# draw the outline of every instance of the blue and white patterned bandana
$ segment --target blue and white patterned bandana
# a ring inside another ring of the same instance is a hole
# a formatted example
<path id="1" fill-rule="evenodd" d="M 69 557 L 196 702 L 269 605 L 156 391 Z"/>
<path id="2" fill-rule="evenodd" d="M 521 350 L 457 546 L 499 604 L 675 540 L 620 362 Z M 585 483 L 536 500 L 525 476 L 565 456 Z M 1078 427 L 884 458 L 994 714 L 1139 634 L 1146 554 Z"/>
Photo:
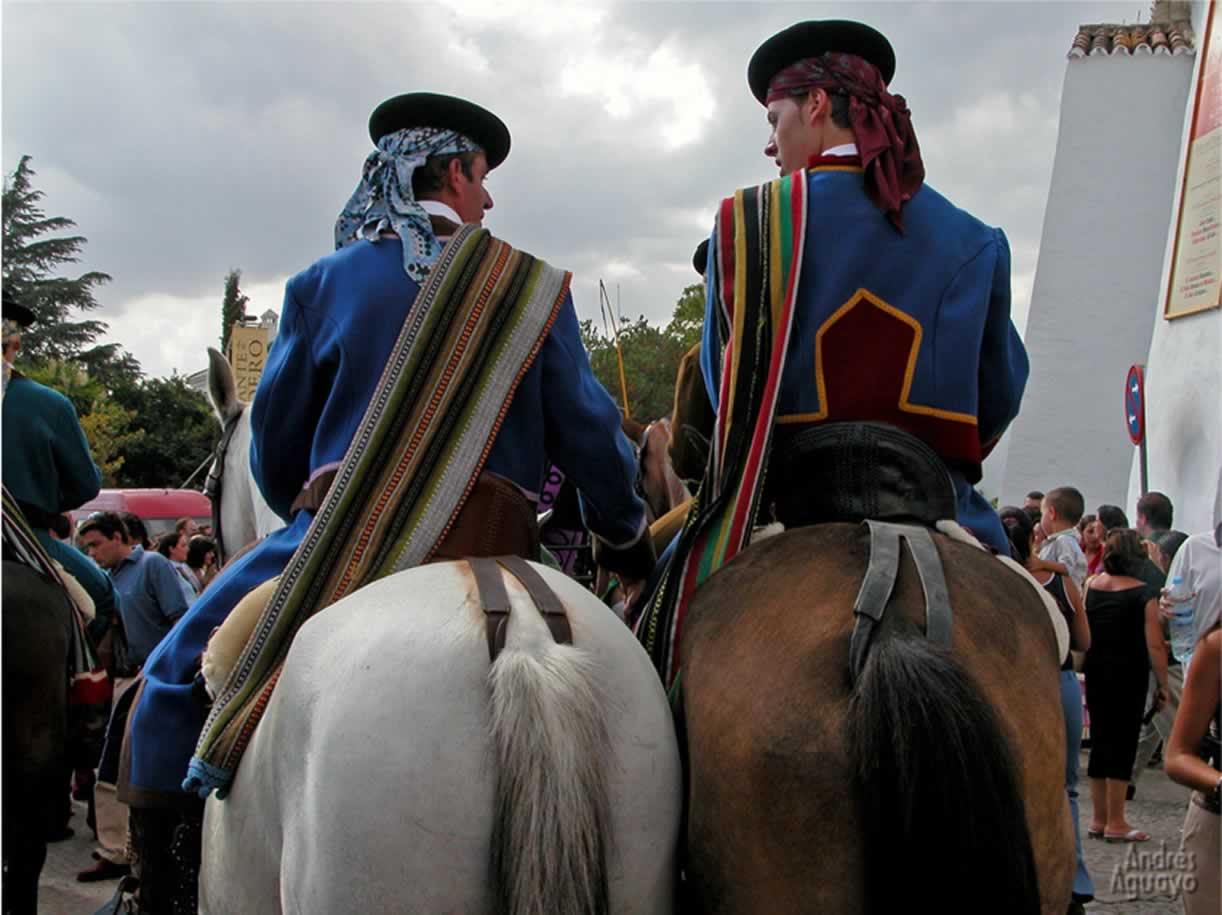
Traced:
<path id="1" fill-rule="evenodd" d="M 412 173 L 430 157 L 484 151 L 474 141 L 450 129 L 427 127 L 404 128 L 383 136 L 366 159 L 361 180 L 335 223 L 336 250 L 360 239 L 376 241 L 382 231 L 394 231 L 402 241 L 404 271 L 418 283 L 423 283 L 440 254 L 442 246 L 433 233 L 428 214 L 415 199 L 412 187 Z"/>

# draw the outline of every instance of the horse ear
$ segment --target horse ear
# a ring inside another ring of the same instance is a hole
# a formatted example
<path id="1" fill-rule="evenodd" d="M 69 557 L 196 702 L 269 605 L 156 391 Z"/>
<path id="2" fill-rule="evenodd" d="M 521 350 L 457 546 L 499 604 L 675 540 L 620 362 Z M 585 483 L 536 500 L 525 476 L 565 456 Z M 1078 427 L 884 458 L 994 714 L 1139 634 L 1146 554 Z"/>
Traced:
<path id="1" fill-rule="evenodd" d="M 209 364 L 208 373 L 208 388 L 209 398 L 216 416 L 222 425 L 233 415 L 241 410 L 242 405 L 237 395 L 235 381 L 232 369 L 228 361 L 219 351 L 212 347 L 208 347 Z"/>

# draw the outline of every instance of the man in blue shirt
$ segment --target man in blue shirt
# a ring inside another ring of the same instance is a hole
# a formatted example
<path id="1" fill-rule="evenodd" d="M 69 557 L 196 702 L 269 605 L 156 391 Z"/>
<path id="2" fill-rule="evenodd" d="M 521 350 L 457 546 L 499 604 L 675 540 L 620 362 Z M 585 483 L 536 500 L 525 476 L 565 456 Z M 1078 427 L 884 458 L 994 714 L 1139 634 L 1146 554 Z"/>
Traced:
<path id="1" fill-rule="evenodd" d="M 140 544 L 131 540 L 123 520 L 113 512 L 102 512 L 91 516 L 78 530 L 78 538 L 90 555 L 107 573 L 120 597 L 120 616 L 127 635 L 130 661 L 135 665 L 143 665 L 147 657 L 189 606 L 179 583 L 179 577 L 167 559 L 156 552 L 146 552 Z M 98 841 L 97 864 L 77 875 L 79 880 L 86 882 L 118 878 L 130 873 L 126 849 L 128 842 L 128 807 L 118 799 L 116 788 L 104 762 L 94 789 Z M 116 706 L 136 682 L 135 677 L 116 677 L 114 699 Z M 121 734 L 122 726 L 112 722 L 112 731 L 117 726 Z"/>
<path id="2" fill-rule="evenodd" d="M 141 546 L 128 544 L 123 521 L 115 513 L 103 512 L 87 520 L 78 531 L 78 539 L 98 565 L 107 570 L 121 598 L 120 612 L 127 635 L 132 663 L 140 666 L 189 606 L 180 585 L 177 574 L 168 560 L 157 552 L 146 552 Z"/>

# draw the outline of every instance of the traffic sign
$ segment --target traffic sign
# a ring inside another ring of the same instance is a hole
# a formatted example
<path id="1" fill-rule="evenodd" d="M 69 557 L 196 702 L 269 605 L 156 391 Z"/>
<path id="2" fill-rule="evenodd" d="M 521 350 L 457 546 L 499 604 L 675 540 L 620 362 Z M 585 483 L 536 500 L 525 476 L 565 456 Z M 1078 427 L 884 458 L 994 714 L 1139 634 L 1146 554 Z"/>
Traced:
<path id="1" fill-rule="evenodd" d="M 1125 415 L 1129 435 L 1134 445 L 1141 445 L 1144 439 L 1146 430 L 1144 381 L 1144 374 L 1142 365 L 1135 364 L 1131 366 L 1126 377 L 1125 390 Z"/>

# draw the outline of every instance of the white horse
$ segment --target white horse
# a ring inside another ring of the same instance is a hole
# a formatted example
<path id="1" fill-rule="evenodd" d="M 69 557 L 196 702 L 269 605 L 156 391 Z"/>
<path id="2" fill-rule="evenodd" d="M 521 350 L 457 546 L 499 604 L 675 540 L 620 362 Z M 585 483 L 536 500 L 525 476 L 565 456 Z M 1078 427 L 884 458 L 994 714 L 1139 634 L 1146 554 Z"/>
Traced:
<path id="1" fill-rule="evenodd" d="M 285 522 L 267 504 L 253 479 L 250 467 L 251 433 L 249 403 L 238 399 L 232 368 L 226 358 L 216 349 L 209 347 L 208 391 L 211 404 L 222 429 L 221 443 L 209 474 L 210 485 L 220 484 L 220 509 L 218 514 L 220 546 L 225 557 L 231 557 L 250 543 L 284 526 Z"/>
<path id="2" fill-rule="evenodd" d="M 297 634 L 268 707 L 246 751 L 227 799 L 206 802 L 199 906 L 203 915 L 319 912 L 505 913 L 509 915 L 663 914 L 671 911 L 681 804 L 681 775 L 672 718 L 656 672 L 628 628 L 589 592 L 558 572 L 534 564 L 567 608 L 573 645 L 558 645 L 521 584 L 502 573 L 512 606 L 503 651 L 490 664 L 484 617 L 469 565 L 459 562 L 423 566 L 387 577 L 350 595 L 307 622 Z M 238 501 L 222 500 L 223 528 L 236 531 L 254 524 Z M 249 475 L 249 466 L 228 460 L 226 472 Z"/>

